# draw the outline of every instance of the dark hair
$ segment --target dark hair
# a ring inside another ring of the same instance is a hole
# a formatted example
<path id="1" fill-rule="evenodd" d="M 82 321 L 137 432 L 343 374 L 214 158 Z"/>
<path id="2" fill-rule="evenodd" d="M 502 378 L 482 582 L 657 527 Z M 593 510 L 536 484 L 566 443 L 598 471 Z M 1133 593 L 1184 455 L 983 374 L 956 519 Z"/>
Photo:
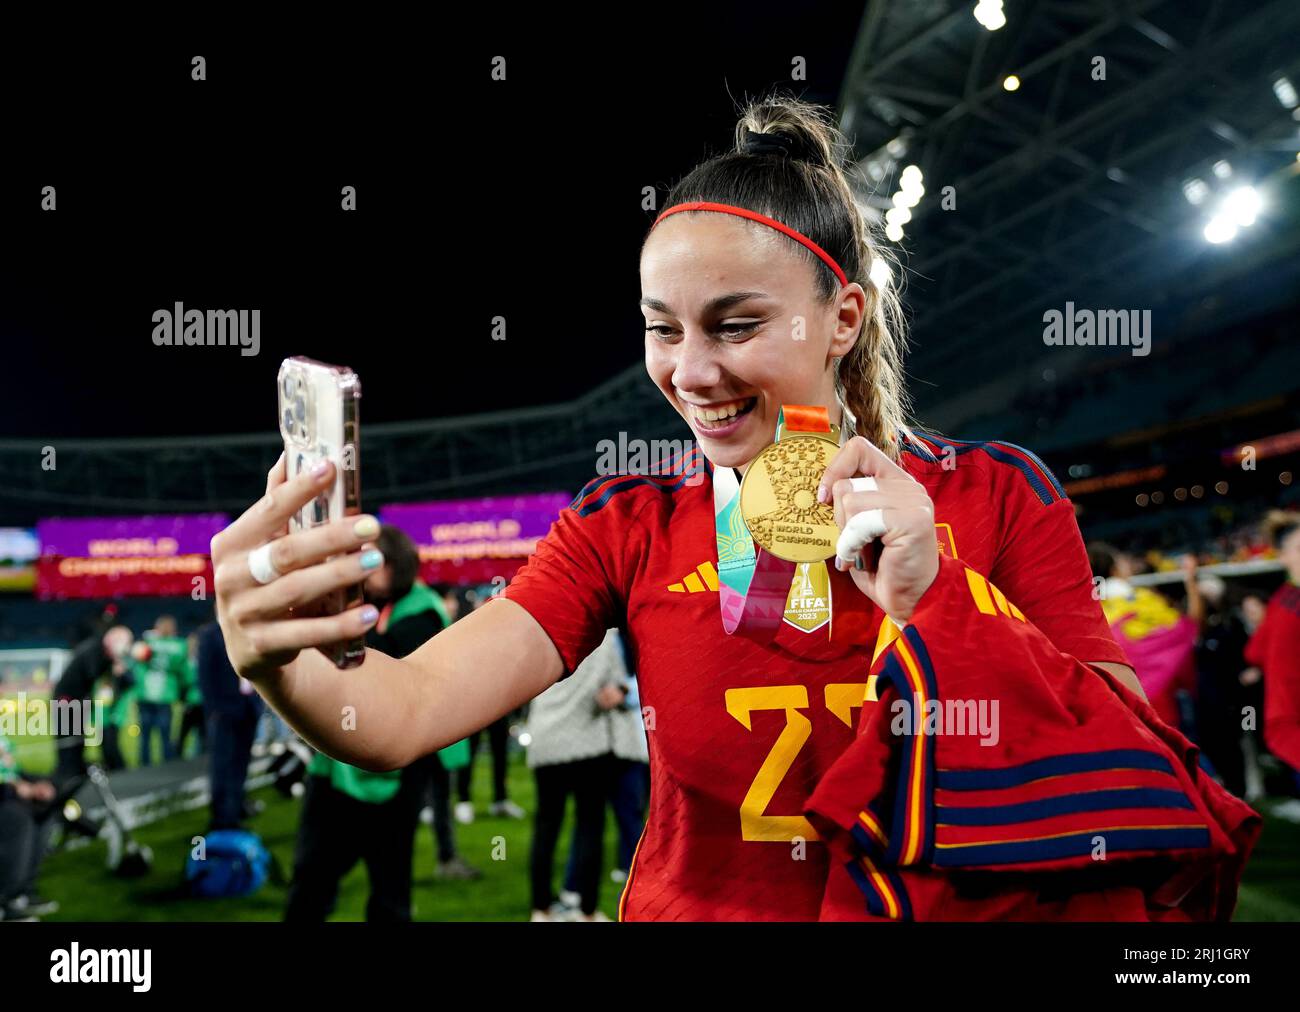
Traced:
<path id="1" fill-rule="evenodd" d="M 403 530 L 385 523 L 381 528 L 376 544 L 391 572 L 390 598 L 395 602 L 409 593 L 418 575 L 420 563 L 418 550 L 412 539 Z"/>
<path id="2" fill-rule="evenodd" d="M 1087 545 L 1087 554 L 1090 567 L 1094 576 L 1109 578 L 1114 570 L 1120 552 L 1112 545 L 1102 542 L 1093 542 Z"/>
<path id="3" fill-rule="evenodd" d="M 838 362 L 836 380 L 844 402 L 857 419 L 859 432 L 895 459 L 899 453 L 898 429 L 906 425 L 908 408 L 902 368 L 904 345 L 902 308 L 892 286 L 877 287 L 870 278 L 872 260 L 886 256 L 874 241 L 858 207 L 842 159 L 851 147 L 833 122 L 830 109 L 775 94 L 747 106 L 736 127 L 734 149 L 698 165 L 671 190 L 665 207 L 692 201 L 727 203 L 765 214 L 810 238 L 838 263 L 850 282 L 860 283 L 867 296 L 867 309 L 862 330 L 851 350 Z M 829 303 L 841 289 L 837 277 L 819 257 L 792 239 L 790 249 L 810 264 L 815 273 L 818 297 Z M 752 135 L 771 137 L 770 141 L 757 141 Z"/>

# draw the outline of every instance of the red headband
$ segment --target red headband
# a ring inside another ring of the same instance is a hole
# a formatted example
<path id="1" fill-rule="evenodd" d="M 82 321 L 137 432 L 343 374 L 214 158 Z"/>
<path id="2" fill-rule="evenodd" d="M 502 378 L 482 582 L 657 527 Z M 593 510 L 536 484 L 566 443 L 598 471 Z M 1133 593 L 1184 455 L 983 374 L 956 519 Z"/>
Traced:
<path id="1" fill-rule="evenodd" d="M 823 249 L 809 238 L 787 226 L 767 216 L 744 208 L 718 203 L 697 201 L 675 205 L 665 210 L 658 216 L 653 224 L 652 229 L 667 216 L 680 212 L 701 210 L 726 213 L 759 222 L 779 231 L 798 242 L 813 253 L 832 270 L 842 287 L 847 286 L 848 280 L 845 273 L 835 260 Z"/>

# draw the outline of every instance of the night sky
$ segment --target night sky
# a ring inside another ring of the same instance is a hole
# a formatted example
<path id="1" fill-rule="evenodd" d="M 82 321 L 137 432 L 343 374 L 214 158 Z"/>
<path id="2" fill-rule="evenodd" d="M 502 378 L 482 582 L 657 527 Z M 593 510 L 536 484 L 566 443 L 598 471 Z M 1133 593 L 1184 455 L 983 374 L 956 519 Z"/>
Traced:
<path id="1" fill-rule="evenodd" d="M 835 103 L 858 26 L 858 5 L 826 5 L 812 15 L 786 4 L 718 6 L 702 27 L 661 13 L 642 24 L 621 16 L 599 32 L 541 12 L 524 21 L 493 15 L 476 28 L 439 34 L 394 22 L 354 32 L 336 22 L 273 38 L 190 29 L 133 50 L 52 36 L 9 36 L 0 46 L 0 85 L 19 100 L 6 113 L 0 206 L 0 336 L 6 382 L 0 405 L 0 438 L 163 436 L 274 430 L 274 376 L 282 357 L 298 353 L 349 365 L 361 374 L 368 422 L 407 420 L 547 403 L 571 398 L 642 358 L 637 252 L 651 215 L 640 208 L 642 186 L 666 188 L 701 159 L 730 145 L 737 103 L 780 85 L 811 101 Z M 154 347 L 152 313 L 179 301 L 194 309 L 261 309 L 261 354 L 246 358 L 234 347 Z M 57 187 L 57 211 L 38 209 L 42 186 Z M 507 56 L 507 82 L 490 81 L 490 60 Z M 343 185 L 357 187 L 357 212 L 339 209 Z M 507 319 L 507 340 L 492 341 L 489 321 L 499 314 Z M 807 59 L 807 82 L 790 81 L 793 56 Z M 190 59 L 206 57 L 208 80 L 192 82 Z"/>

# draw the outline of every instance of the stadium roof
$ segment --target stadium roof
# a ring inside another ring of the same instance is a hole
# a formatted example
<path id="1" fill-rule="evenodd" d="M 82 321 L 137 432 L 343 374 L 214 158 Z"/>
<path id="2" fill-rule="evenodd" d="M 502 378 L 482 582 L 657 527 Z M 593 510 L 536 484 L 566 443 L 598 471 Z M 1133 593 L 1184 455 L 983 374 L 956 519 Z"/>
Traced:
<path id="1" fill-rule="evenodd" d="M 926 192 L 905 228 L 906 299 L 913 316 L 910 373 L 935 386 L 916 386 L 918 405 L 944 425 L 957 428 L 991 398 L 970 386 L 970 376 L 991 380 L 1014 371 L 1034 376 L 1050 365 L 1058 380 L 1097 353 L 1044 347 L 1042 313 L 1072 300 L 1077 306 L 1152 309 L 1155 341 L 1178 340 L 1225 318 L 1197 319 L 1209 292 L 1246 276 L 1252 288 L 1236 305 L 1255 314 L 1293 299 L 1300 288 L 1296 98 L 1288 83 L 1300 80 L 1300 5 L 1290 0 L 1244 3 L 1217 0 L 1033 0 L 1006 4 L 1006 25 L 995 32 L 980 26 L 965 0 L 868 3 L 841 96 L 842 121 L 868 182 L 863 199 L 877 217 L 889 208 L 903 165 L 921 168 Z M 1211 246 L 1201 232 L 1223 194 L 1245 184 L 1254 184 L 1265 201 L 1257 223 L 1229 244 Z M 1207 185 L 1201 205 L 1192 205 L 1183 187 L 1192 179 Z M 943 187 L 952 187 L 952 210 L 940 206 Z M 1014 73 L 1020 87 L 1005 91 L 1003 80 Z"/>

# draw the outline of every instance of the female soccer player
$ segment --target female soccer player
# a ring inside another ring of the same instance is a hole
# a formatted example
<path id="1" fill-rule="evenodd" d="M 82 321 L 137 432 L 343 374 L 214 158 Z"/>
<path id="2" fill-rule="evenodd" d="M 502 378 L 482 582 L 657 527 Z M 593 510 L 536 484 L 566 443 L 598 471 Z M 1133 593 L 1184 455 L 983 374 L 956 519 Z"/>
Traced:
<path id="1" fill-rule="evenodd" d="M 285 482 L 282 462 L 271 469 L 265 497 L 212 541 L 220 616 L 233 665 L 312 745 L 345 762 L 378 771 L 401 767 L 490 723 L 567 675 L 615 626 L 626 629 L 640 680 L 652 762 L 651 808 L 622 904 L 623 919 L 816 919 L 829 860 L 802 808 L 822 774 L 852 740 L 858 713 L 874 699 L 866 680 L 873 656 L 910 617 L 939 574 L 941 553 L 974 568 L 1000 590 L 998 606 L 1028 616 L 1061 652 L 1110 671 L 1137 694 L 1141 692 L 1094 599 L 1087 558 L 1070 501 L 1037 456 L 1012 444 L 942 440 L 907 427 L 896 297 L 869 278 L 875 250 L 835 153 L 843 141 L 820 109 L 792 100 L 770 99 L 751 105 L 738 125 L 736 150 L 704 162 L 675 187 L 643 244 L 640 263 L 647 373 L 697 437 L 677 475 L 598 477 L 582 490 L 504 593 L 401 661 L 371 650 L 358 670 L 340 671 L 311 647 L 356 636 L 376 621 L 369 607 L 326 618 L 296 618 L 291 611 L 364 576 L 364 550 L 379 530 L 369 516 L 288 536 L 286 519 L 330 481 L 330 469 Z M 820 484 L 843 534 L 835 565 L 800 570 L 782 622 L 769 638 L 726 633 L 720 613 L 719 554 L 733 553 L 733 532 L 714 520 L 754 457 L 772 442 L 783 406 L 823 406 L 842 443 Z"/>

